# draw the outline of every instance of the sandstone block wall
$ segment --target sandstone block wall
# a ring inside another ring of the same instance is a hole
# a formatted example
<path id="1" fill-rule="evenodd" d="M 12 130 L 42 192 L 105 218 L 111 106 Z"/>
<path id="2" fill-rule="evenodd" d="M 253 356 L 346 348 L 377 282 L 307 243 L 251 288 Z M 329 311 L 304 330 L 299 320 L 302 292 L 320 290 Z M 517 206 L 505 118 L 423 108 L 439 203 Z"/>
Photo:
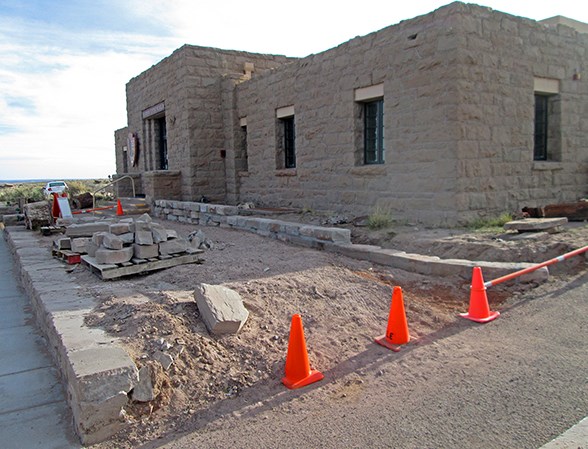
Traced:
<path id="1" fill-rule="evenodd" d="M 247 117 L 249 171 L 240 177 L 240 200 L 270 206 L 287 206 L 368 214 L 381 207 L 391 210 L 395 216 L 432 225 L 465 223 L 476 217 L 518 210 L 523 206 L 574 200 L 588 192 L 588 135 L 585 122 L 580 119 L 588 107 L 587 84 L 573 79 L 574 68 L 582 66 L 582 58 L 588 50 L 587 36 L 563 26 L 551 28 L 531 20 L 519 18 L 474 5 L 454 3 L 431 13 L 353 40 L 318 55 L 312 55 L 262 77 L 237 85 L 237 116 Z M 533 162 L 534 102 L 534 77 L 554 78 L 561 82 L 561 162 Z M 356 163 L 363 143 L 357 138 L 363 124 L 356 119 L 359 110 L 353 96 L 354 89 L 384 83 L 385 164 L 368 166 Z M 276 166 L 277 108 L 293 105 L 295 112 L 297 168 L 283 171 Z"/>
<path id="2" fill-rule="evenodd" d="M 588 193 L 588 123 L 581 118 L 588 112 L 588 85 L 584 79 L 577 80 L 574 75 L 585 59 L 588 52 L 588 34 L 582 34 L 566 26 L 547 26 L 541 23 L 504 14 L 487 8 L 462 6 L 455 12 L 460 24 L 459 62 L 458 69 L 460 73 L 458 118 L 460 124 L 458 132 L 458 160 L 457 174 L 459 185 L 456 199 L 459 216 L 465 219 L 507 211 L 561 202 L 574 201 Z M 534 81 L 535 77 L 556 80 L 559 86 L 560 125 L 551 131 L 560 135 L 560 157 L 551 161 L 533 161 L 534 129 Z"/>
<path id="3" fill-rule="evenodd" d="M 225 161 L 221 152 L 224 148 L 224 137 L 221 86 L 224 76 L 232 76 L 237 79 L 246 78 L 245 63 L 253 63 L 253 76 L 289 61 L 286 57 L 207 48 L 185 45 L 153 67 L 128 82 L 127 93 L 128 131 L 138 133 L 140 146 L 139 167 L 127 167 L 130 173 L 143 173 L 160 169 L 157 142 L 151 118 L 143 119 L 142 114 L 148 108 L 163 103 L 165 109 L 154 117 L 165 117 L 166 124 L 169 170 L 181 172 L 179 189 L 182 198 L 191 199 L 205 196 L 213 199 L 224 200 L 225 194 Z M 121 169 L 117 162 L 117 172 Z"/>
<path id="4" fill-rule="evenodd" d="M 151 124 L 140 116 L 145 109 L 165 102 L 169 170 L 181 173 L 168 197 L 164 194 L 173 187 L 151 188 L 154 199 L 208 200 L 212 202 L 235 204 L 251 201 L 259 205 L 304 208 L 361 215 L 384 209 L 396 218 L 432 225 L 462 225 L 476 218 L 557 202 L 573 201 L 588 194 L 588 122 L 582 118 L 588 113 L 588 82 L 580 76 L 588 48 L 588 36 L 562 24 L 549 25 L 512 16 L 483 7 L 455 2 L 430 13 L 352 40 L 319 54 L 297 59 L 199 47 L 186 45 L 127 84 L 128 130 L 139 134 L 141 147 L 140 166 L 127 168 L 131 173 L 144 174 L 158 169 Z M 556 159 L 544 162 L 533 161 L 535 78 L 552 80 L 557 84 L 556 119 L 549 125 L 560 141 Z M 362 164 L 363 138 L 362 106 L 355 98 L 355 90 L 383 85 L 385 164 L 369 165 Z M 296 168 L 284 169 L 280 163 L 280 130 L 276 111 L 282 108 L 294 109 Z M 122 167 L 117 153 L 117 171 Z"/>
<path id="5" fill-rule="evenodd" d="M 238 115 L 247 117 L 248 135 L 249 171 L 241 180 L 241 200 L 272 206 L 276 205 L 367 214 L 379 207 L 388 209 L 397 217 L 406 217 L 427 222 L 451 222 L 456 220 L 457 167 L 458 95 L 458 22 L 449 9 L 441 10 L 353 40 L 320 54 L 310 56 L 265 76 L 237 86 Z M 355 89 L 371 86 L 384 83 L 384 130 L 385 164 L 365 165 L 361 162 L 363 151 L 361 107 L 354 99 Z M 284 170 L 276 167 L 276 108 L 293 105 L 295 112 L 296 142 L 296 169 Z"/>

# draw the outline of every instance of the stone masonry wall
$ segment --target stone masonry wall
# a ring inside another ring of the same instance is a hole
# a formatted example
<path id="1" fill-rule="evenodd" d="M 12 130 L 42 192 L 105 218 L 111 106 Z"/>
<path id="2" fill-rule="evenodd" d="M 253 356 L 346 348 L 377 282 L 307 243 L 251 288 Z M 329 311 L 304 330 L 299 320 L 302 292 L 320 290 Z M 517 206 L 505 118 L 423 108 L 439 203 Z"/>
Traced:
<path id="1" fill-rule="evenodd" d="M 588 53 L 588 34 L 581 34 L 565 26 L 548 27 L 534 21 L 507 15 L 490 9 L 463 5 L 458 11 L 460 27 L 459 50 L 459 127 L 458 166 L 459 188 L 457 203 L 460 216 L 465 221 L 478 216 L 494 216 L 505 211 L 516 211 L 525 206 L 533 207 L 568 201 L 575 201 L 588 193 L 588 124 L 584 118 L 588 112 L 588 82 L 574 79 L 574 72 L 582 67 Z M 547 78 L 559 81 L 561 113 L 561 157 L 559 161 L 533 161 L 534 132 L 534 77 Z"/>
<path id="2" fill-rule="evenodd" d="M 261 78 L 254 79 L 237 87 L 239 116 L 247 116 L 248 134 L 249 171 L 241 180 L 241 200 L 269 206 L 285 206 L 369 214 L 379 208 L 390 209 L 396 218 L 404 217 L 430 223 L 447 223 L 456 221 L 455 196 L 457 192 L 456 173 L 457 123 L 457 24 L 451 8 L 444 8 L 428 15 L 416 18 L 365 36 L 356 38 L 324 53 L 310 56 Z M 363 122 L 358 117 L 361 107 L 354 101 L 354 89 L 384 83 L 384 111 L 385 165 L 363 165 L 355 162 L 361 158 Z M 294 105 L 296 134 L 296 169 L 276 170 L 276 108 Z"/>
<path id="3" fill-rule="evenodd" d="M 167 131 L 168 169 L 181 171 L 181 195 L 185 200 L 203 196 L 224 199 L 224 160 L 221 154 L 224 144 L 221 109 L 221 84 L 223 75 L 245 76 L 244 67 L 246 62 L 253 63 L 255 74 L 288 62 L 288 58 L 281 56 L 265 55 L 184 45 L 159 63 L 127 83 L 128 130 L 139 134 L 140 146 L 139 167 L 129 167 L 130 172 L 142 173 L 158 169 L 155 140 L 150 131 L 148 120 L 143 120 L 142 113 L 147 108 L 163 103 Z"/>
<path id="4" fill-rule="evenodd" d="M 573 67 L 580 67 L 587 50 L 586 37 L 566 27 L 549 28 L 534 21 L 515 17 L 474 5 L 453 3 L 434 12 L 356 39 L 324 53 L 313 55 L 237 87 L 238 117 L 247 117 L 249 170 L 240 177 L 240 200 L 268 206 L 284 206 L 370 214 L 379 207 L 389 209 L 395 217 L 435 225 L 452 225 L 467 222 L 476 217 L 518 210 L 523 206 L 548 202 L 574 200 L 587 193 L 587 124 L 580 118 L 587 113 L 586 84 L 572 80 Z M 558 163 L 533 163 L 534 96 L 533 91 L 534 76 L 561 79 L 562 158 Z M 357 165 L 357 156 L 362 144 L 356 137 L 362 126 L 354 99 L 354 89 L 384 83 L 385 164 L 379 165 Z M 288 170 L 276 169 L 276 109 L 292 105 L 295 110 L 297 168 Z"/>

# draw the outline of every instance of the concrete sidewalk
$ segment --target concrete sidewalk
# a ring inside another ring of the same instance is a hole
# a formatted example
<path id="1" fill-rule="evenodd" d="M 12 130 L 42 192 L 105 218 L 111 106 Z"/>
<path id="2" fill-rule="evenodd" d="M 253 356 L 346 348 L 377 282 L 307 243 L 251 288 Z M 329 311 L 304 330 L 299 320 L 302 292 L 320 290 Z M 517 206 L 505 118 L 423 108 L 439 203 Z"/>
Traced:
<path id="1" fill-rule="evenodd" d="M 63 388 L 53 361 L 47 352 L 44 339 L 38 333 L 30 308 L 30 303 L 18 284 L 14 268 L 13 257 L 8 248 L 4 236 L 4 231 L 0 229 L 0 342 L 0 391 L 2 399 L 0 403 L 0 445 L 5 449 L 38 448 L 77 448 L 81 447 L 72 430 L 71 415 L 65 399 Z"/>

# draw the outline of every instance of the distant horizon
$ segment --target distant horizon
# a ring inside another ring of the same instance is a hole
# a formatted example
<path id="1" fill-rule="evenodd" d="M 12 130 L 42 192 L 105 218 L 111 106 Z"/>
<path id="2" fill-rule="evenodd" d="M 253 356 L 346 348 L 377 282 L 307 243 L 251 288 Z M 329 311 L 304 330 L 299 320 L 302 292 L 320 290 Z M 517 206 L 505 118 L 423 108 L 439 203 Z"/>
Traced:
<path id="1" fill-rule="evenodd" d="M 0 179 L 0 184 L 28 183 L 46 183 L 52 181 L 60 181 L 58 180 L 67 181 L 78 181 L 104 179 L 109 179 L 108 175 L 103 177 L 99 177 L 77 178 L 64 178 L 32 179 Z"/>

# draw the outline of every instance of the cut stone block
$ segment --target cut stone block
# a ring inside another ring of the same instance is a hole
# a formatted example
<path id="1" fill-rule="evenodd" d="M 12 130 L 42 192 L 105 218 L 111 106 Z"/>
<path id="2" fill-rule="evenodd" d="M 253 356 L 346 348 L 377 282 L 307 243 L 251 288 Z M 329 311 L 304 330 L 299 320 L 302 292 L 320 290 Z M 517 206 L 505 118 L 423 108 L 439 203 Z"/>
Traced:
<path id="1" fill-rule="evenodd" d="M 66 236 L 73 237 L 92 237 L 95 232 L 109 232 L 110 222 L 95 222 L 93 223 L 77 224 L 73 224 L 66 228 Z"/>
<path id="2" fill-rule="evenodd" d="M 109 232 L 97 232 L 92 235 L 92 241 L 97 247 L 102 246 L 102 243 L 104 239 L 104 235 L 105 235 Z"/>
<path id="3" fill-rule="evenodd" d="M 189 245 L 188 241 L 183 238 L 178 238 L 170 240 L 164 242 L 159 243 L 159 251 L 161 255 L 167 255 L 180 253 L 184 252 L 188 249 Z"/>
<path id="4" fill-rule="evenodd" d="M 123 240 L 117 236 L 111 233 L 105 233 L 103 237 L 103 240 L 102 245 L 106 248 L 108 249 L 119 250 L 123 248 Z"/>
<path id="5" fill-rule="evenodd" d="M 67 237 L 63 237 L 65 238 L 60 238 L 54 241 L 54 247 L 59 250 L 71 250 L 71 239 Z"/>
<path id="6" fill-rule="evenodd" d="M 79 237 L 71 240 L 71 250 L 78 253 L 82 254 L 86 254 L 88 252 L 88 248 L 91 243 L 92 243 L 92 239 L 89 237 Z"/>
<path id="7" fill-rule="evenodd" d="M 219 335 L 237 333 L 244 325 L 248 317 L 249 313 L 245 307 L 239 293 L 226 287 L 218 285 L 211 285 L 202 283 L 195 291 L 194 295 L 198 308 L 207 328 L 212 334 Z"/>
<path id="8" fill-rule="evenodd" d="M 145 245 L 133 244 L 134 253 L 134 257 L 141 259 L 148 259 L 157 257 L 159 254 L 159 247 L 157 244 L 149 245 Z"/>
<path id="9" fill-rule="evenodd" d="M 568 222 L 567 217 L 563 217 L 559 218 L 533 218 L 511 221 L 504 224 L 504 230 L 515 230 L 521 232 L 544 231 L 557 230 Z"/>
<path id="10" fill-rule="evenodd" d="M 169 229 L 166 230 L 167 234 L 167 239 L 177 239 L 178 237 L 177 231 Z"/>
<path id="11" fill-rule="evenodd" d="M 104 248 L 101 248 L 96 251 L 95 258 L 97 263 L 101 265 L 108 264 L 113 264 L 122 263 L 130 261 L 134 254 L 133 247 L 126 247 L 119 250 L 112 250 Z"/>
<path id="12" fill-rule="evenodd" d="M 141 245 L 150 245 L 154 244 L 153 236 L 151 230 L 137 230 L 135 233 L 135 243 Z"/>
<path id="13" fill-rule="evenodd" d="M 153 242 L 156 243 L 160 243 L 166 241 L 167 241 L 168 237 L 167 234 L 167 230 L 161 225 L 156 223 L 152 223 L 151 225 L 151 229 L 153 237 Z"/>
<path id="14" fill-rule="evenodd" d="M 132 399 L 139 402 L 147 402 L 152 401 L 155 397 L 151 376 L 151 370 L 149 366 L 145 366 L 140 369 L 138 373 L 139 377 L 139 381 L 137 385 L 133 388 Z"/>
<path id="15" fill-rule="evenodd" d="M 92 241 L 90 241 L 86 249 L 87 249 L 87 254 L 91 257 L 95 257 L 96 251 L 101 247 L 97 245 Z"/>
<path id="16" fill-rule="evenodd" d="M 130 223 L 128 222 L 120 222 L 118 223 L 114 223 L 110 225 L 109 232 L 115 235 L 119 235 L 127 233 L 131 232 L 130 231 Z"/>
<path id="17" fill-rule="evenodd" d="M 127 232 L 129 233 L 125 233 L 118 236 L 122 240 L 124 244 L 130 244 L 134 243 L 135 239 L 135 234 L 132 232 Z"/>

